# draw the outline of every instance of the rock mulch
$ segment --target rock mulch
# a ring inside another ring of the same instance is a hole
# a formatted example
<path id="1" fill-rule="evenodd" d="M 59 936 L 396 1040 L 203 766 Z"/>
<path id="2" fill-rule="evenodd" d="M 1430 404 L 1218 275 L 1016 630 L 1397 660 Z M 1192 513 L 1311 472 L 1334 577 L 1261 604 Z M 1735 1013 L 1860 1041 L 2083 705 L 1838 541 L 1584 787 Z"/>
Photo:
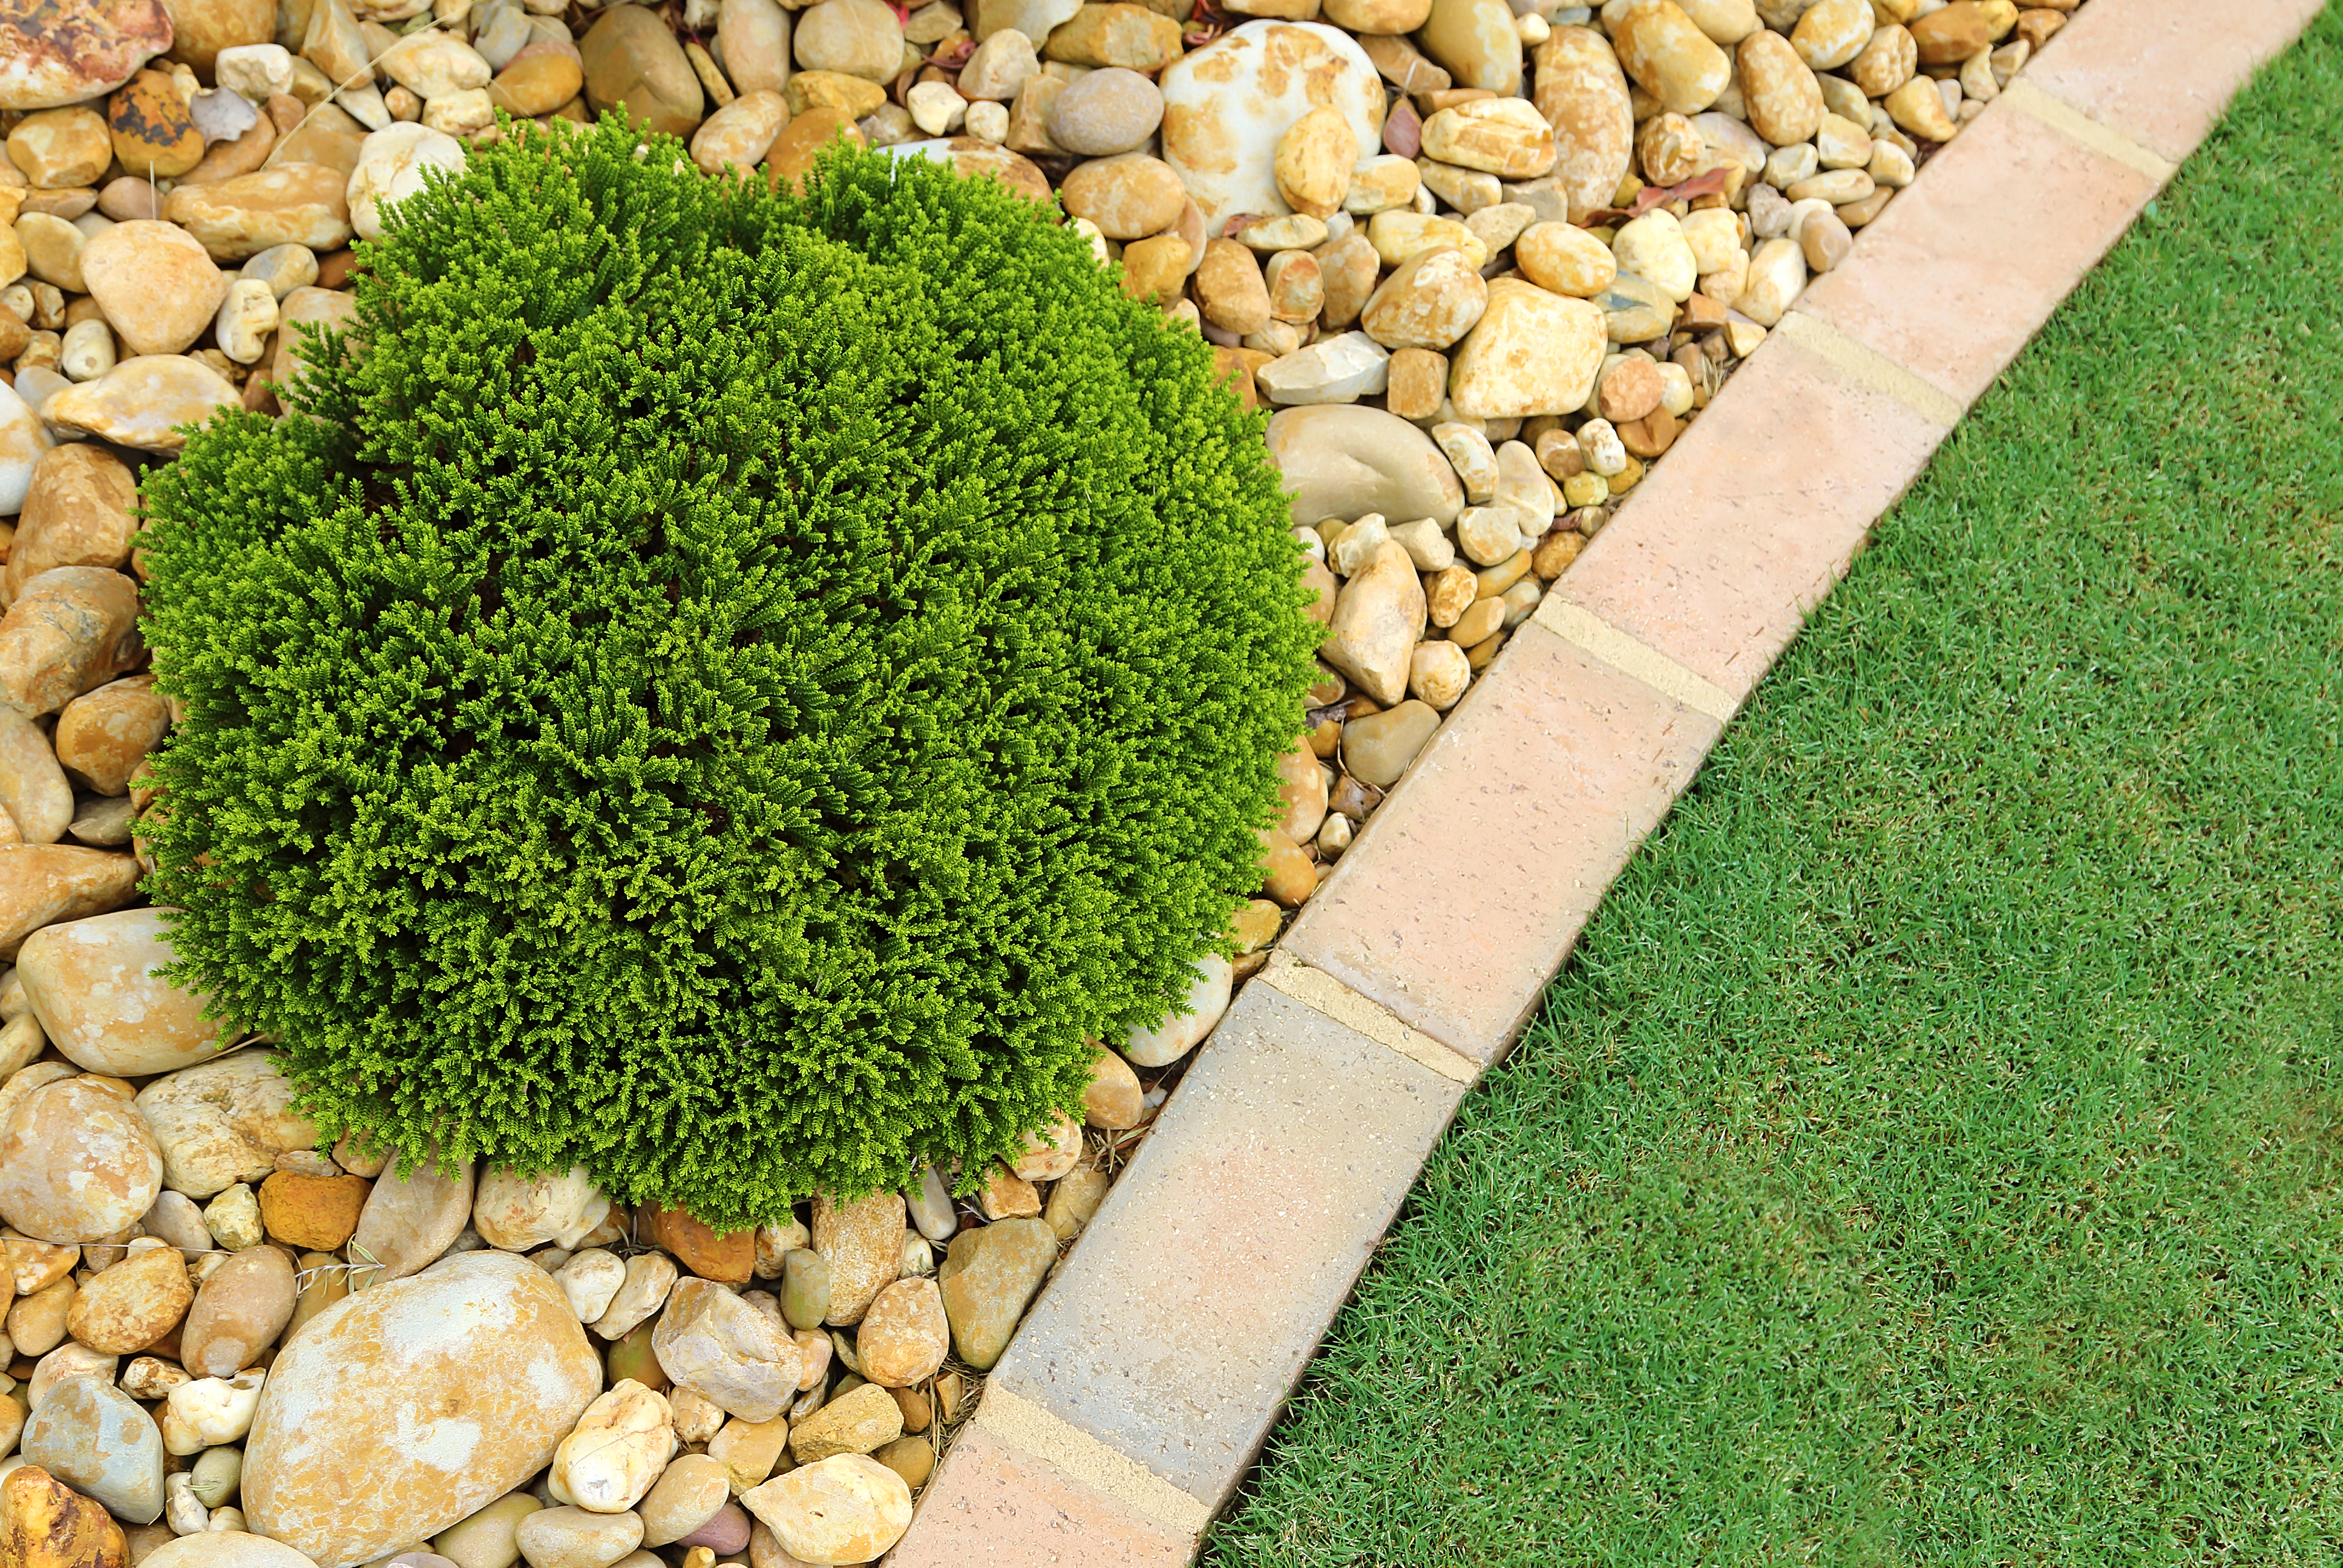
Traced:
<path id="1" fill-rule="evenodd" d="M 662 10 L 533 0 L 64 0 L 0 17 L 0 958 L 15 963 L 0 985 L 0 1551 L 42 1567 L 105 1560 L 538 1568 L 865 1562 L 900 1537 L 947 1432 L 1228 1001 L 1521 620 L 1815 276 L 2064 23 L 2075 0 L 1616 0 L 1595 10 L 1534 0 L 976 0 L 899 10 L 879 0 L 683 0 Z M 576 119 L 615 106 L 688 143 L 699 167 L 793 181 L 833 136 L 987 174 L 1064 210 L 1129 291 L 1207 337 L 1239 399 L 1262 407 L 1328 636 L 1306 738 L 1282 763 L 1284 819 L 1264 835 L 1263 883 L 1176 1018 L 1101 1051 L 1086 1108 L 957 1204 L 935 1171 L 909 1190 L 720 1239 L 681 1214 L 615 1209 L 583 1179 L 394 1169 L 347 1144 L 324 1154 L 265 1047 L 236 1050 L 156 969 L 170 957 L 160 914 L 137 906 L 139 767 L 173 717 L 144 668 L 133 545 L 137 475 L 224 405 L 270 411 L 300 363 L 299 323 L 347 320 L 352 239 L 378 236 L 387 207 L 515 117 Z"/>

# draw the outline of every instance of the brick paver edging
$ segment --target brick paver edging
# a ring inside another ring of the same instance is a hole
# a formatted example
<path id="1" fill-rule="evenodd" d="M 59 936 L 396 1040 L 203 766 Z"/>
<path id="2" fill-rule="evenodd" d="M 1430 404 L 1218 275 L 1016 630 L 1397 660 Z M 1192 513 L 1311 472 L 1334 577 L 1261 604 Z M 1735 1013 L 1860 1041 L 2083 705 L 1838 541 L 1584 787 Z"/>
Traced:
<path id="1" fill-rule="evenodd" d="M 1504 1055 L 1612 879 L 1690 781 L 1721 730 L 1951 427 L 2143 209 L 2254 70 L 2307 27 L 2324 0 L 2094 0 L 1861 236 L 1848 262 L 1821 277 L 1519 629 L 1297 919 L 1262 976 L 1242 991 L 1090 1227 L 1020 1329 L 927 1493 L 890 1568 L 1174 1568 L 1192 1561 L 1469 1085 Z"/>

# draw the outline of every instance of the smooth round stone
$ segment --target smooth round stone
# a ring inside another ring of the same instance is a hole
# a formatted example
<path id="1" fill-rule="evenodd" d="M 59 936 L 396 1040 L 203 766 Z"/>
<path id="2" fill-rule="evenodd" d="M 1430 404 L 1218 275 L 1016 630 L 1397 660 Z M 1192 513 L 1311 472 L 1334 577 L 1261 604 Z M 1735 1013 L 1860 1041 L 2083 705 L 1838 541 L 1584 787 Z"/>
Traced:
<path id="1" fill-rule="evenodd" d="M 278 1248 L 255 1244 L 224 1261 L 204 1280 L 187 1313 L 181 1338 L 181 1363 L 196 1377 L 227 1378 L 253 1363 L 284 1330 L 296 1304 L 296 1282 L 290 1259 Z"/>
<path id="2" fill-rule="evenodd" d="M 1361 317 L 1361 326 L 1377 342 L 1390 348 L 1411 347 L 1445 351 L 1479 321 L 1487 305 L 1488 287 L 1464 252 L 1450 247 L 1422 252 L 1400 266 L 1370 298 Z"/>
<path id="3" fill-rule="evenodd" d="M 472 1224 L 488 1246 L 525 1252 L 548 1242 L 573 1249 L 608 1217 L 611 1203 L 582 1167 L 562 1173 L 521 1174 L 502 1166 L 487 1166 L 478 1178 L 472 1207 Z"/>
<path id="4" fill-rule="evenodd" d="M 58 1051 L 88 1071 L 126 1076 L 160 1073 L 200 1062 L 217 1049 L 222 1024 L 201 1016 L 208 998 L 182 989 L 154 972 L 174 960 L 166 910 L 144 908 L 54 925 L 26 939 L 19 953 L 17 972 L 35 1014 Z"/>
<path id="5" fill-rule="evenodd" d="M 1709 108 L 1733 80 L 1732 60 L 1671 0 L 1636 0 L 1614 25 L 1613 39 L 1620 63 L 1628 77 L 1673 112 L 1691 116 Z"/>
<path id="6" fill-rule="evenodd" d="M 856 1339 L 864 1373 L 872 1382 L 887 1388 L 906 1387 L 924 1381 L 939 1368 L 949 1348 L 949 1324 L 937 1287 L 931 1280 L 906 1278 L 886 1287 L 867 1312 Z"/>
<path id="7" fill-rule="evenodd" d="M 1414 425 L 1383 410 L 1360 406 L 1323 406 L 1284 410 L 1272 417 L 1266 433 L 1267 452 L 1292 496 L 1292 517 L 1296 523 L 1312 525 L 1330 516 L 1350 520 L 1372 513 L 1409 519 L 1429 517 L 1443 524 L 1453 521 L 1464 499 L 1453 468 L 1431 438 Z"/>
<path id="8" fill-rule="evenodd" d="M 870 1562 L 889 1551 L 908 1530 L 912 1515 L 910 1489 L 898 1473 L 865 1454 L 852 1452 L 825 1459 L 760 1484 L 742 1496 L 742 1504 L 770 1530 L 781 1549 L 810 1563 L 844 1564 Z"/>
<path id="9" fill-rule="evenodd" d="M 704 1279 L 685 1278 L 672 1291 L 653 1336 L 653 1348 L 662 1368 L 676 1385 L 692 1390 L 728 1413 L 757 1423 L 781 1414 L 793 1397 L 800 1369 L 800 1354 L 778 1323 L 722 1286 Z"/>
<path id="10" fill-rule="evenodd" d="M 435 1553 L 458 1568 L 509 1568 L 519 1557 L 516 1535 L 519 1523 L 543 1505 L 528 1493 L 514 1493 L 498 1499 L 443 1531 L 430 1542 Z"/>
<path id="11" fill-rule="evenodd" d="M 1749 125 L 1762 138 L 1777 146 L 1806 141 L 1814 136 L 1825 111 L 1823 92 L 1813 72 L 1788 42 L 1778 34 L 1762 30 L 1745 39 L 1737 50 L 1737 68 Z"/>
<path id="12" fill-rule="evenodd" d="M 111 227 L 82 248 L 82 271 L 90 293 L 131 354 L 179 354 L 203 335 L 227 292 L 227 280 L 195 237 L 173 223 L 152 223 L 136 218 Z"/>
<path id="13" fill-rule="evenodd" d="M 1591 212 L 1608 206 L 1633 163 L 1634 126 L 1627 82 L 1609 45 L 1589 27 L 1557 27 L 1535 53 L 1533 103 L 1554 128 L 1558 157 L 1550 177 L 1568 199 L 1570 222 L 1580 222 Z"/>
<path id="14" fill-rule="evenodd" d="M 1458 413 L 1470 417 L 1517 417 L 1574 412 L 1584 405 L 1603 360 L 1605 341 L 1603 312 L 1586 301 L 1557 296 L 1519 280 L 1501 279 L 1490 284 L 1488 307 L 1452 358 L 1451 397 Z"/>
<path id="15" fill-rule="evenodd" d="M 1060 1247 L 1056 1233 L 1041 1219 L 1009 1219 L 963 1231 L 954 1238 L 936 1277 L 957 1355 L 973 1370 L 987 1371 L 998 1361 L 1027 1305 L 1056 1260 Z"/>
<path id="16" fill-rule="evenodd" d="M 1322 24 L 1252 21 L 1168 65 L 1161 73 L 1163 156 L 1197 205 L 1208 233 L 1218 233 L 1232 215 L 1279 215 L 1289 209 L 1275 183 L 1274 158 L 1278 141 L 1291 126 L 1315 107 L 1332 107 L 1346 117 L 1362 153 L 1380 146 L 1385 95 L 1373 62 L 1349 35 Z"/>
<path id="17" fill-rule="evenodd" d="M 716 30 L 720 55 L 736 92 L 779 91 L 786 86 L 790 71 L 790 14 L 773 0 L 721 0 Z"/>
<path id="18" fill-rule="evenodd" d="M 1420 643 L 1412 657 L 1409 687 L 1411 695 L 1443 713 L 1460 699 L 1472 677 L 1463 647 L 1453 641 L 1443 641 Z"/>
<path id="19" fill-rule="evenodd" d="M 217 409 L 239 406 L 241 397 L 235 386 L 203 361 L 181 356 L 157 355 L 126 358 L 96 379 L 59 391 L 44 402 L 42 415 L 52 426 L 96 437 L 120 446 L 163 453 L 177 453 L 186 444 L 181 427 L 206 424 Z"/>
<path id="20" fill-rule="evenodd" d="M 462 1521 L 546 1466 L 601 1383 L 602 1367 L 559 1291 L 541 1269 L 512 1254 L 485 1251 L 463 1254 L 420 1277 L 374 1284 L 326 1309 L 282 1350 L 273 1364 L 246 1449 L 244 1504 L 254 1531 L 285 1542 L 322 1564 L 363 1563 Z"/>
<path id="21" fill-rule="evenodd" d="M 1154 82 L 1143 75 L 1121 67 L 1110 67 L 1089 73 L 1065 86 L 1050 105 L 1047 124 L 1051 139 L 1067 151 L 1086 156 L 1103 156 L 1138 149 L 1155 133 L 1165 116 L 1165 100 Z"/>
<path id="22" fill-rule="evenodd" d="M 637 1550 L 644 1532 L 639 1517 L 631 1512 L 598 1513 L 567 1505 L 538 1511 L 520 1521 L 515 1539 L 522 1557 L 533 1568 L 608 1568 Z"/>
<path id="23" fill-rule="evenodd" d="M 1396 784 L 1438 728 L 1439 712 L 1424 701 L 1411 699 L 1380 713 L 1351 719 L 1343 724 L 1342 744 L 1344 765 L 1350 775 L 1377 788 L 1388 789 Z"/>
<path id="24" fill-rule="evenodd" d="M 184 1261 L 175 1246 L 149 1246 L 101 1271 L 77 1292 L 68 1316 L 68 1330 L 76 1342 L 106 1354 L 131 1354 L 146 1348 L 180 1322 L 195 1295 Z"/>
<path id="25" fill-rule="evenodd" d="M 679 1539 L 677 1543 L 688 1549 L 704 1547 L 720 1556 L 741 1551 L 749 1543 L 753 1526 L 750 1518 L 738 1503 L 727 1501 L 699 1527 Z"/>
<path id="26" fill-rule="evenodd" d="M 673 1436 L 670 1407 L 663 1395 L 630 1379 L 622 1379 L 588 1405 L 572 1431 L 561 1440 L 552 1461 L 549 1486 L 553 1496 L 597 1514 L 628 1512 L 648 1493 L 672 1451 Z"/>
<path id="27" fill-rule="evenodd" d="M 1695 258 L 1676 217 L 1663 207 L 1643 215 L 1620 228 L 1611 246 L 1621 273 L 1644 277 L 1657 286 L 1672 303 L 1683 303 L 1695 289 L 1698 273 Z"/>
<path id="28" fill-rule="evenodd" d="M 491 106 L 518 116 L 550 114 L 578 95 L 583 85 L 583 67 L 574 45 L 541 40 L 520 48 L 488 86 Z M 741 96 L 748 97 L 758 89 L 743 89 Z"/>
<path id="29" fill-rule="evenodd" d="M 1514 257 L 1522 272 L 1533 282 L 1552 292 L 1576 297 L 1591 297 L 1601 294 L 1619 273 L 1619 264 L 1612 250 L 1585 230 L 1567 223 L 1549 222 L 1530 225 L 1515 240 Z"/>
<path id="30" fill-rule="evenodd" d="M 880 0 L 824 0 L 798 15 L 793 35 L 797 64 L 809 70 L 833 71 L 880 83 L 890 81 L 901 66 L 903 45 L 902 29 L 892 9 Z"/>
<path id="31" fill-rule="evenodd" d="M 1196 973 L 1182 1000 L 1184 1011 L 1170 1011 L 1153 1028 L 1132 1026 L 1121 1049 L 1125 1057 L 1134 1066 L 1151 1069 L 1169 1065 L 1194 1049 L 1214 1028 L 1229 1004 L 1233 974 L 1228 960 L 1216 954 L 1208 954 L 1197 960 Z"/>
<path id="32" fill-rule="evenodd" d="M 1095 224 L 1108 238 L 1120 241 L 1144 237 L 1161 232 L 1178 219 L 1187 196 L 1179 176 L 1164 162 L 1143 154 L 1133 153 L 1099 159 L 1077 166 L 1064 180 L 1061 192 L 1068 213 Z"/>
<path id="33" fill-rule="evenodd" d="M 165 1452 L 161 1433 L 153 1418 L 129 1396 L 99 1377 L 74 1377 L 49 1388 L 25 1423 L 20 1441 L 23 1460 L 98 1502 L 118 1519 L 147 1524 L 161 1515 L 164 1500 Z"/>
<path id="34" fill-rule="evenodd" d="M 379 239 L 388 207 L 424 188 L 424 169 L 436 167 L 460 172 L 467 160 L 463 144 L 455 137 L 420 125 L 397 123 L 368 135 L 360 150 L 357 165 L 349 176 L 345 193 L 353 229 L 360 239 Z"/>
<path id="35" fill-rule="evenodd" d="M 1674 320 L 1676 302 L 1659 286 L 1638 276 L 1622 271 L 1605 286 L 1589 298 L 1604 314 L 1605 333 L 1611 343 L 1643 343 L 1664 337 Z"/>
<path id="36" fill-rule="evenodd" d="M 1519 93 L 1522 77 L 1523 44 L 1511 8 L 1501 0 L 1433 0 L 1418 36 L 1425 54 L 1449 72 L 1455 87 L 1485 89 L 1504 97 Z"/>
<path id="37" fill-rule="evenodd" d="M 452 1174 L 442 1168 L 436 1146 L 427 1151 L 406 1178 L 397 1177 L 396 1167 L 384 1170 L 373 1184 L 352 1240 L 353 1258 L 370 1258 L 375 1265 L 357 1273 L 353 1283 L 367 1289 L 412 1275 L 444 1254 L 463 1231 L 472 1206 L 475 1173 L 468 1162 Z"/>
<path id="38" fill-rule="evenodd" d="M 597 114 L 620 107 L 628 117 L 663 134 L 687 137 L 700 121 L 706 102 L 702 86 L 671 29 L 659 15 L 639 5 L 618 5 L 605 9 L 579 42 L 587 102 Z"/>
<path id="39" fill-rule="evenodd" d="M 7 156 L 34 189 L 74 188 L 93 185 L 113 160 L 113 148 L 104 116 L 85 105 L 42 110 L 25 116 L 6 136 Z"/>
<path id="40" fill-rule="evenodd" d="M 159 1149 L 126 1092 L 93 1078 L 67 1077 L 39 1086 L 20 1099 L 0 1131 L 0 1218 L 29 1238 L 63 1245 L 97 1241 L 124 1233 L 149 1209 L 161 1190 L 162 1162 Z"/>
<path id="41" fill-rule="evenodd" d="M 352 234 L 347 171 L 317 162 L 282 160 L 275 166 L 207 184 L 178 186 L 165 202 L 163 217 L 186 230 L 218 262 L 241 262 L 279 245 L 299 245 L 321 254 L 347 245 Z M 362 141 L 355 137 L 355 124 L 349 147 L 353 162 Z"/>
<path id="42" fill-rule="evenodd" d="M 685 1454 L 671 1461 L 636 1510 L 643 1521 L 642 1544 L 650 1548 L 684 1541 L 710 1523 L 730 1502 L 727 1468 L 719 1461 L 703 1454 Z M 467 1564 L 467 1568 L 490 1568 L 487 1565 Z"/>

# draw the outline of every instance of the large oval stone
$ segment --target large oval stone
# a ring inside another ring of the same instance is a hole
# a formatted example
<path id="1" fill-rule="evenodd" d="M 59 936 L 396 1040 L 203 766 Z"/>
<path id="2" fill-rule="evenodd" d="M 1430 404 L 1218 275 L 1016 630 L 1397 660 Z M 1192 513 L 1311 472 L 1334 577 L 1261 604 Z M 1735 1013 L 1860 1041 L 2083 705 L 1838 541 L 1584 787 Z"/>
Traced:
<path id="1" fill-rule="evenodd" d="M 558 1444 L 601 1388 L 602 1368 L 552 1277 L 524 1259 L 495 1251 L 460 1254 L 417 1277 L 374 1285 L 328 1308 L 303 1328 L 274 1362 L 246 1445 L 241 1494 L 250 1528 L 300 1550 L 323 1568 L 345 1568 L 413 1546 L 471 1514 L 547 1466 Z"/>
<path id="2" fill-rule="evenodd" d="M 1609 206 L 1634 160 L 1634 120 L 1627 82 L 1609 43 L 1590 27 L 1558 26 L 1536 52 L 1533 102 L 1553 126 L 1559 157 L 1551 176 L 1568 199 L 1570 222 L 1582 223 L 1590 212 Z"/>
<path id="3" fill-rule="evenodd" d="M 1294 522 L 1312 526 L 1330 517 L 1351 521 L 1372 512 L 1405 521 L 1428 517 L 1444 525 L 1453 521 L 1463 505 L 1463 492 L 1452 466 L 1427 435 L 1406 419 L 1371 407 L 1333 405 L 1292 408 L 1272 416 L 1266 432 L 1267 452 L 1292 498 L 1292 513 Z"/>
<path id="4" fill-rule="evenodd" d="M 125 1089 L 95 1078 L 71 1077 L 44 1084 L 20 1099 L 0 1129 L 0 1219 L 34 1240 L 65 1245 L 99 1241 L 126 1232 L 152 1205 L 161 1189 L 162 1161 L 158 1149 Z"/>
<path id="5" fill-rule="evenodd" d="M 161 1073 L 200 1062 L 213 1056 L 222 1038 L 222 1024 L 202 1017 L 206 997 L 183 989 L 154 972 L 173 960 L 164 909 L 126 910 L 51 926 L 26 938 L 18 955 L 18 976 L 43 1029 L 60 1053 L 88 1071 L 130 1077 Z"/>
<path id="6" fill-rule="evenodd" d="M 1218 234 L 1228 217 L 1236 214 L 1281 215 L 1292 211 L 1275 184 L 1274 161 L 1278 140 L 1289 127 L 1316 107 L 1330 107 L 1345 116 L 1362 154 L 1380 148 L 1384 100 L 1381 80 L 1366 54 L 1348 34 L 1321 24 L 1262 20 L 1249 23 L 1163 68 L 1161 77 L 1164 111 L 1161 126 L 1162 154 L 1201 210 L 1207 234 Z"/>

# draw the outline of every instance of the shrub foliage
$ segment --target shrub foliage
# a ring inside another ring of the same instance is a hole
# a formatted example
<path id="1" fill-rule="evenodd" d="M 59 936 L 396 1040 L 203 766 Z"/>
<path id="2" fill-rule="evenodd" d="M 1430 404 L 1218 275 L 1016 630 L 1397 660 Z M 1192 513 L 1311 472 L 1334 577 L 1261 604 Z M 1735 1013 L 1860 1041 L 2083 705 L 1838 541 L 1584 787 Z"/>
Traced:
<path id="1" fill-rule="evenodd" d="M 157 764 L 169 811 L 153 843 L 183 974 L 232 1018 L 277 1033 L 320 1124 L 535 1170 L 587 1166 L 619 1200 L 681 1202 L 719 1227 L 767 1219 L 814 1189 L 858 1193 L 901 1180 L 917 1161 L 996 1158 L 1081 1094 L 1091 1038 L 1162 1017 L 1257 874 L 1255 829 L 1274 815 L 1273 759 L 1298 730 L 1313 644 L 1279 486 L 1201 342 L 1123 298 L 1079 239 L 997 186 L 929 163 L 840 152 L 798 196 L 691 173 L 678 146 L 609 125 L 558 140 L 527 130 L 407 202 L 358 278 L 351 332 L 325 337 L 289 418 L 223 417 L 150 483 L 152 640 L 184 721 Z"/>

